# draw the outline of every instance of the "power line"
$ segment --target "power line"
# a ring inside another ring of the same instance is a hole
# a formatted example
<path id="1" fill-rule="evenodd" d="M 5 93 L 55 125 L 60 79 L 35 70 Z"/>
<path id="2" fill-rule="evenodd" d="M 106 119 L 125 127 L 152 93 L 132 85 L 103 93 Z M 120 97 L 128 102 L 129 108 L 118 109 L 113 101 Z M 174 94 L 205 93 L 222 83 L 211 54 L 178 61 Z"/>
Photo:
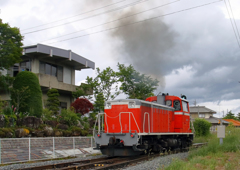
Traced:
<path id="1" fill-rule="evenodd" d="M 99 31 L 92 33 L 86 34 L 79 36 L 66 39 L 57 41 L 50 43 L 48 44 L 50 44 L 66 41 L 82 37 L 91 35 L 99 33 L 108 31 L 123 27 L 136 24 L 144 22 L 149 20 L 153 20 L 158 18 L 163 17 L 174 14 L 190 10 L 201 7 L 209 5 L 222 1 L 223 0 L 219 0 L 217 1 L 213 1 L 215 2 L 208 3 L 201 5 L 193 7 L 178 11 L 162 15 L 158 16 L 143 20 L 135 22 L 128 24 L 123 25 L 111 28 Z"/>
<path id="2" fill-rule="evenodd" d="M 73 34 L 84 31 L 94 28 L 105 25 L 111 23 L 124 19 L 137 15 L 143 13 L 147 12 L 151 10 L 152 10 L 165 6 L 175 3 L 181 0 L 176 0 L 176 1 L 162 5 L 152 8 L 151 8 L 147 10 L 136 13 L 125 17 L 121 18 L 111 21 L 101 24 L 91 27 L 81 30 L 66 34 L 59 36 L 49 39 L 42 41 L 43 42 L 51 40 L 62 37 Z"/>
<path id="3" fill-rule="evenodd" d="M 240 49 L 240 44 L 238 39 L 237 36 L 233 23 L 231 18 L 230 13 L 228 9 L 226 1 L 224 0 L 225 5 L 230 19 L 231 23 L 234 33 L 235 36 L 238 44 L 239 46 Z"/>
<path id="4" fill-rule="evenodd" d="M 240 40 L 240 35 L 238 29 L 235 19 L 231 5 L 230 0 L 228 0 L 229 5 L 233 18 L 234 23 L 236 28 L 237 33 L 239 37 Z"/>
<path id="5" fill-rule="evenodd" d="M 37 32 L 50 29 L 61 26 L 68 24 L 70 24 L 78 21 L 87 19 L 100 15 L 116 11 L 122 9 L 135 5 L 141 3 L 142 3 L 150 0 L 140 0 L 135 2 L 134 2 L 118 8 L 110 10 L 97 14 L 87 17 L 80 19 L 75 20 L 70 22 L 68 22 L 61 24 L 45 28 L 37 30 L 24 33 L 23 34 L 23 35 L 27 35 L 28 34 Z"/>
<path id="6" fill-rule="evenodd" d="M 24 29 L 22 31 L 28 30 L 34 28 L 40 27 L 46 25 L 58 22 L 64 20 L 78 16 L 88 13 L 101 9 L 105 8 L 106 7 L 107 7 L 120 3 L 124 1 L 125 1 L 127 0 L 122 0 L 111 4 L 109 4 L 105 6 L 98 8 L 85 12 L 72 16 L 71 17 L 63 18 L 59 20 L 54 21 L 40 25 Z"/>

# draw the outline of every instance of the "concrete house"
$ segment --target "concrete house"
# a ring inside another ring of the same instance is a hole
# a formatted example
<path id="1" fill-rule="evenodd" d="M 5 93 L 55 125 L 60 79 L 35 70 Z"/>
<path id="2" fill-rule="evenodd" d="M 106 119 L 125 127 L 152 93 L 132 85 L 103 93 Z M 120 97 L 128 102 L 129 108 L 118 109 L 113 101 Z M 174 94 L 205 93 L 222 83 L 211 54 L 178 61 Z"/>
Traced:
<path id="1" fill-rule="evenodd" d="M 43 105 L 47 104 L 46 103 L 47 97 L 47 92 L 50 88 L 54 88 L 58 89 L 60 96 L 59 95 L 60 104 L 60 108 L 68 108 L 73 101 L 72 92 L 76 90 L 75 79 L 75 71 L 83 69 L 95 69 L 95 63 L 75 53 L 70 50 L 66 50 L 50 46 L 39 44 L 35 45 L 23 47 L 23 54 L 21 63 L 17 63 L 11 68 L 2 72 L 4 74 L 8 74 L 15 77 L 18 72 L 27 70 L 32 72 L 36 74 L 39 80 L 39 81 L 43 95 Z M 9 94 L 1 94 L 1 100 L 10 100 Z"/>
<path id="2" fill-rule="evenodd" d="M 212 116 L 214 115 L 212 114 L 216 114 L 216 111 L 210 109 L 205 107 L 206 106 L 192 106 L 188 107 L 190 108 L 190 114 L 192 119 L 199 118 L 208 118 Z"/>

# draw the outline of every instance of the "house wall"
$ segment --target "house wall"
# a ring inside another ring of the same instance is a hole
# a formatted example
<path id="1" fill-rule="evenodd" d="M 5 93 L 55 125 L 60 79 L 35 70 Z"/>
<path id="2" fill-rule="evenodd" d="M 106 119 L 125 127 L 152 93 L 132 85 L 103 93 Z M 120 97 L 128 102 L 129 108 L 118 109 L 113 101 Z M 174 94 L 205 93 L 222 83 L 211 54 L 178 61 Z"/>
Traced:
<path id="1" fill-rule="evenodd" d="M 196 119 L 194 118 L 199 118 L 197 113 L 191 113 L 190 116 L 191 114 L 191 118 Z"/>
<path id="2" fill-rule="evenodd" d="M 39 79 L 40 86 L 52 88 L 55 88 L 59 90 L 70 91 L 76 91 L 76 88 L 77 86 L 61 82 L 60 83 L 57 79 L 57 77 L 49 75 L 43 74 L 37 74 L 37 75 Z"/>
<path id="3" fill-rule="evenodd" d="M 205 113 L 205 118 L 210 118 L 208 117 L 213 116 L 213 114 L 211 113 Z"/>
<path id="4" fill-rule="evenodd" d="M 212 116 L 214 115 L 211 113 L 199 113 L 199 115 L 202 114 L 204 114 L 204 118 L 210 118 L 208 117 Z M 199 118 L 198 113 L 190 113 L 191 117 L 191 118 L 196 119 L 194 118 Z M 203 117 L 202 116 L 202 118 L 203 118 Z"/>
<path id="5" fill-rule="evenodd" d="M 35 59 L 31 60 L 31 72 L 36 73 L 36 74 L 39 73 L 39 60 L 38 59 Z"/>

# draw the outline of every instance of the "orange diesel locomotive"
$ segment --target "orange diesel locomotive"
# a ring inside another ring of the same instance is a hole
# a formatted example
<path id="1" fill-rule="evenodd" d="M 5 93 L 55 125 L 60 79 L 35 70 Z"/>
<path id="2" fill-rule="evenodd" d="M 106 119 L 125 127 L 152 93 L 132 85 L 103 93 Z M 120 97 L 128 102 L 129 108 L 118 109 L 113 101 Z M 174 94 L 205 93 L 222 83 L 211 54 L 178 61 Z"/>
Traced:
<path id="1" fill-rule="evenodd" d="M 105 109 L 102 119 L 104 115 L 104 130 L 100 128 L 101 120 L 101 114 L 99 114 L 98 121 L 99 128 L 98 129 L 94 136 L 96 144 L 96 148 L 101 150 L 102 154 L 112 156 L 125 156 L 136 155 L 149 152 L 163 152 L 171 150 L 181 150 L 186 149 L 192 144 L 193 134 L 190 128 L 190 120 L 189 105 L 185 95 L 181 95 L 181 97 L 173 96 L 164 93 L 160 95 L 147 98 L 145 101 L 136 99 L 124 99 L 109 101 L 105 102 Z"/>

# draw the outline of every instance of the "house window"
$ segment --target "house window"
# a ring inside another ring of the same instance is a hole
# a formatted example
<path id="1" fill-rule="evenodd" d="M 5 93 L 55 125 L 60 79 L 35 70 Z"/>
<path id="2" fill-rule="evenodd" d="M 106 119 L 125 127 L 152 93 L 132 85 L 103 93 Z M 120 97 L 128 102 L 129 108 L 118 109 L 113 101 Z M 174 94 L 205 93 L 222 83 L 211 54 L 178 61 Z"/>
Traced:
<path id="1" fill-rule="evenodd" d="M 58 81 L 63 82 L 63 67 L 59 66 L 58 65 L 57 72 L 57 77 Z"/>
<path id="2" fill-rule="evenodd" d="M 49 64 L 45 64 L 45 74 L 51 75 L 51 65 Z"/>
<path id="3" fill-rule="evenodd" d="M 52 66 L 51 68 L 52 70 L 51 71 L 51 75 L 57 77 L 57 67 L 56 66 Z"/>
<path id="4" fill-rule="evenodd" d="M 40 62 L 39 72 L 43 74 L 46 74 L 54 76 L 58 78 L 58 81 L 62 82 L 63 80 L 63 68 L 62 66 L 58 66 L 51 64 L 43 62 Z"/>
<path id="5" fill-rule="evenodd" d="M 65 109 L 67 109 L 67 102 L 60 102 L 60 108 Z"/>
<path id="6" fill-rule="evenodd" d="M 20 63 L 20 71 L 31 71 L 30 64 L 32 63 L 28 60 L 26 61 L 24 61 Z"/>
<path id="7" fill-rule="evenodd" d="M 199 116 L 199 118 L 204 118 L 205 116 L 205 114 L 200 113 Z"/>

